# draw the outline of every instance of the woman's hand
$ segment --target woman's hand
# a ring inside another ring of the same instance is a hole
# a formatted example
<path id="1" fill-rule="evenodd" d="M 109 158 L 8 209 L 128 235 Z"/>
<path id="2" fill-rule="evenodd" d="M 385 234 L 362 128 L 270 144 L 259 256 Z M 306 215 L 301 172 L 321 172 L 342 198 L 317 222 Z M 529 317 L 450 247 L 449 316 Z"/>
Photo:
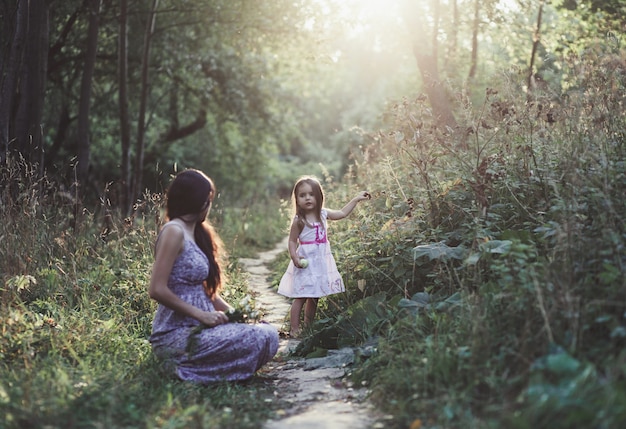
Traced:
<path id="1" fill-rule="evenodd" d="M 220 311 L 216 311 L 212 312 L 203 312 L 202 316 L 198 320 L 203 324 L 207 326 L 212 327 L 226 323 L 229 321 L 228 316 L 224 312 Z"/>

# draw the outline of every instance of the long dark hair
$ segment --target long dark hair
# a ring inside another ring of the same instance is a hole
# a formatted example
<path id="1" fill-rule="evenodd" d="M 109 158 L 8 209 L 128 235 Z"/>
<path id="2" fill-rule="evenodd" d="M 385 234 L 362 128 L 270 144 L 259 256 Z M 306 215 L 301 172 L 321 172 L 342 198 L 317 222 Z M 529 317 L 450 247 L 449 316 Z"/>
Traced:
<path id="1" fill-rule="evenodd" d="M 302 209 L 297 205 L 297 196 L 300 186 L 306 183 L 311 186 L 316 202 L 316 206 L 315 208 L 318 221 L 321 221 L 321 211 L 323 207 L 324 199 L 324 193 L 320 182 L 315 176 L 302 176 L 295 183 L 292 193 L 294 211 L 298 218 L 298 226 L 301 232 L 305 224 L 306 219 Z"/>
<path id="2" fill-rule="evenodd" d="M 198 214 L 208 208 L 217 192 L 212 180 L 200 170 L 190 169 L 178 173 L 168 189 L 166 207 L 168 220 L 174 219 L 190 214 Z M 221 288 L 223 279 L 221 267 L 222 258 L 224 257 L 223 242 L 208 219 L 204 218 L 198 220 L 194 229 L 194 236 L 196 243 L 207 257 L 209 262 L 209 271 L 204 285 L 206 294 L 211 297 Z"/>

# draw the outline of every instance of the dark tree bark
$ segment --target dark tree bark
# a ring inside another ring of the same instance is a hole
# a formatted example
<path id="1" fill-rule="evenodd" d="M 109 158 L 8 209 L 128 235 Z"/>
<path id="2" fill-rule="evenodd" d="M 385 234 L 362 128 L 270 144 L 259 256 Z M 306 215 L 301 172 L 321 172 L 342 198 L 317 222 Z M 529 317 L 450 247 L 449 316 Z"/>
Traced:
<path id="1" fill-rule="evenodd" d="M 207 121 L 207 111 L 202 108 L 199 111 L 195 120 L 186 125 L 182 127 L 172 127 L 161 137 L 161 141 L 165 143 L 170 143 L 177 140 L 181 139 L 193 134 L 201 129 L 206 125 Z"/>
<path id="2" fill-rule="evenodd" d="M 121 139 L 121 188 L 122 186 L 121 205 L 122 211 L 124 215 L 129 215 L 132 207 L 132 201 L 133 197 L 132 193 L 130 139 L 130 123 L 128 103 L 128 0 L 120 0 L 118 59 L 119 112 Z"/>
<path id="3" fill-rule="evenodd" d="M 52 145 L 46 150 L 45 162 L 44 163 L 46 169 L 51 167 L 67 137 L 67 133 L 72 122 L 72 118 L 70 115 L 70 109 L 68 103 L 63 103 L 59 110 L 59 119 L 57 124 L 56 131 L 52 141 Z"/>
<path id="4" fill-rule="evenodd" d="M 2 46 L 2 53 L 9 53 L 0 57 L 0 93 L 0 163 L 5 164 L 9 151 L 9 146 L 11 139 L 11 124 L 13 120 L 12 113 L 15 99 L 16 87 L 23 59 L 28 25 L 28 2 L 24 0 L 19 0 L 13 9 L 6 3 L 2 4 L 5 21 L 2 26 L 2 39 L 7 46 Z"/>
<path id="5" fill-rule="evenodd" d="M 87 0 L 87 10 L 89 14 L 89 21 L 86 50 L 82 77 L 81 82 L 78 118 L 78 155 L 77 176 L 80 194 L 82 193 L 81 188 L 84 189 L 88 179 L 89 166 L 90 162 L 90 125 L 89 127 L 91 98 L 98 43 L 99 19 L 101 0 Z"/>
<path id="6" fill-rule="evenodd" d="M 27 163 L 38 166 L 37 172 L 40 176 L 43 171 L 43 136 L 42 119 L 46 80 L 49 37 L 49 11 L 50 1 L 41 1 L 34 4 L 27 1 L 27 25 L 24 55 L 19 74 L 19 98 L 17 102 L 17 113 L 15 119 L 15 144 L 16 150 Z M 26 1 L 20 0 L 20 4 Z"/>
<path id="7" fill-rule="evenodd" d="M 49 75 L 55 74 L 57 68 L 62 67 L 63 63 L 58 61 L 58 59 L 63 48 L 67 46 L 67 40 L 75 25 L 82 10 L 82 7 L 77 7 L 71 15 L 67 19 L 60 33 L 57 37 L 52 46 L 50 46 L 48 58 L 48 71 Z"/>
<path id="8" fill-rule="evenodd" d="M 153 0 L 153 1 L 146 28 L 143 51 L 141 79 L 141 92 L 137 134 L 136 147 L 136 155 L 133 180 L 133 198 L 139 197 L 142 190 L 143 185 L 142 181 L 144 162 L 146 117 L 148 97 L 150 84 L 149 75 L 150 51 L 154 32 L 156 17 L 156 12 L 158 8 L 159 0 Z"/>

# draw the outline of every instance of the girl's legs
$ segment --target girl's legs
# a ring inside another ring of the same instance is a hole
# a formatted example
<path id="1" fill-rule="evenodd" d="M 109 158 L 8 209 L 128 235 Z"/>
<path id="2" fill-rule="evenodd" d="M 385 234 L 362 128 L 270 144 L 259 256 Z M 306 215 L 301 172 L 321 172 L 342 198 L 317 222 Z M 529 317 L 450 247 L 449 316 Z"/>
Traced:
<path id="1" fill-rule="evenodd" d="M 307 300 L 306 298 L 295 298 L 292 303 L 290 314 L 290 334 L 293 336 L 298 336 L 300 333 L 300 316 L 304 305 Z"/>
<path id="2" fill-rule="evenodd" d="M 313 324 L 315 316 L 318 300 L 318 298 L 307 298 L 306 301 L 305 311 L 304 318 L 305 326 L 310 326 Z"/>

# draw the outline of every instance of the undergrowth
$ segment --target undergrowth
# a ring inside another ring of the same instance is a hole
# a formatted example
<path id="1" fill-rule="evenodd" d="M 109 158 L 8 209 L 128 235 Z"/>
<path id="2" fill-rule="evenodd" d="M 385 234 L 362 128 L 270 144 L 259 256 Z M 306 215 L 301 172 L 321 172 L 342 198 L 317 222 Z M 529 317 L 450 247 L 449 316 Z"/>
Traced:
<path id="1" fill-rule="evenodd" d="M 330 200 L 345 201 L 355 189 L 366 189 L 375 197 L 346 220 L 331 224 L 329 236 L 348 291 L 321 301 L 320 321 L 298 351 L 302 356 L 324 347 L 354 346 L 359 353 L 351 377 L 370 388 L 372 401 L 387 415 L 387 427 L 434 427 L 461 428 L 510 427 L 523 428 L 620 427 L 626 423 L 626 223 L 626 121 L 623 115 L 626 89 L 623 61 L 609 55 L 602 63 L 579 69 L 575 89 L 559 97 L 554 92 L 525 94 L 507 85 L 486 89 L 483 105 L 475 106 L 460 96 L 458 100 L 464 107 L 457 130 L 438 128 L 423 97 L 402 100 L 389 110 L 387 128 L 371 136 L 371 143 L 354 156 L 354 165 L 339 187 L 329 182 Z"/>
<path id="2" fill-rule="evenodd" d="M 353 164 L 340 183 L 323 177 L 328 207 L 339 208 L 359 190 L 367 190 L 374 198 L 360 205 L 348 219 L 330 223 L 329 239 L 348 290 L 320 300 L 318 319 L 296 352 L 305 355 L 324 349 L 350 346 L 358 350 L 350 377 L 370 389 L 370 397 L 385 416 L 385 427 L 480 428 L 611 428 L 626 425 L 626 227 L 626 139 L 624 62 L 609 54 L 599 63 L 579 68 L 567 94 L 524 94 L 508 84 L 486 90 L 483 105 L 475 106 L 459 94 L 458 129 L 438 128 L 423 97 L 403 100 L 387 111 L 387 128 L 373 135 L 361 153 L 353 153 Z M 71 198 L 27 174 L 2 196 L 0 234 L 1 273 L 0 402 L 4 426 L 95 427 L 258 427 L 279 405 L 271 401 L 265 384 L 228 384 L 203 388 L 163 377 L 146 343 L 154 308 L 146 292 L 154 238 L 160 217 L 159 196 L 149 196 L 131 226 L 119 218 L 102 226 L 103 212 L 74 214 Z M 274 243 L 287 234 L 288 216 L 281 217 L 279 203 L 260 209 L 221 210 L 218 203 L 212 216 L 236 257 Z M 248 299 L 245 278 L 234 261 L 229 267 L 231 282 L 226 294 L 232 304 Z M 289 262 L 285 253 L 274 263 L 275 285 Z"/>
<path id="3" fill-rule="evenodd" d="M 44 179 L 37 179 L 26 166 L 14 164 L 1 170 L 3 183 L 14 183 L 14 187 L 4 187 L 1 198 L 0 255 L 0 428 L 45 427 L 49 428 L 124 427 L 163 428 L 258 428 L 280 405 L 274 402 L 271 386 L 260 376 L 247 383 L 226 383 L 203 387 L 170 378 L 163 372 L 153 355 L 148 340 L 156 304 L 148 297 L 147 288 L 153 256 L 153 248 L 162 209 L 160 196 L 147 196 L 134 215 L 133 222 L 115 218 L 107 207 L 100 207 L 94 213 L 84 210 L 76 218 L 71 196 L 64 195 Z M 229 283 L 222 295 L 232 304 L 248 309 L 255 304 L 247 289 L 247 276 L 241 272 L 235 258 L 228 268 Z M 243 228 L 232 225 L 233 234 L 227 233 L 223 239 L 231 244 Z M 243 219 L 225 214 L 218 206 L 215 214 L 218 225 L 224 218 Z"/>

